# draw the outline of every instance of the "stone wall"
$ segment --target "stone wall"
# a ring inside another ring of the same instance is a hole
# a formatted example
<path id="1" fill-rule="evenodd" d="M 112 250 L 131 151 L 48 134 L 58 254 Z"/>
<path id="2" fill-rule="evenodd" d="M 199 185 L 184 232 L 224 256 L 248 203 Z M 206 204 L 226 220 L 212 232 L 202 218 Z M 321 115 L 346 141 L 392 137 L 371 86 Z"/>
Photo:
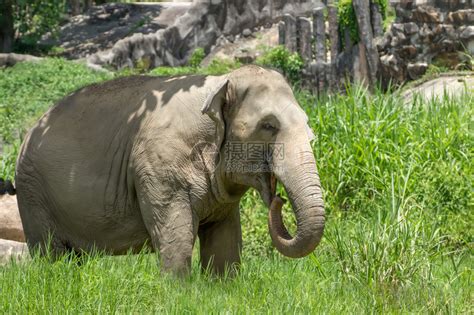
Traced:
<path id="1" fill-rule="evenodd" d="M 338 17 L 337 6 L 333 0 L 327 0 L 325 5 L 314 5 L 310 18 L 285 14 L 279 25 L 279 42 L 289 50 L 300 54 L 305 64 L 302 83 L 316 93 L 324 94 L 331 90 L 343 89 L 347 80 L 366 85 L 372 88 L 376 87 L 379 64 L 379 56 L 374 41 L 374 36 L 383 35 L 382 16 L 378 5 L 367 0 L 353 0 L 354 12 L 357 20 L 359 43 L 354 43 L 350 35 L 350 30 L 338 24 Z"/>
<path id="2" fill-rule="evenodd" d="M 408 80 L 416 80 L 426 72 L 429 64 L 441 60 L 452 68 L 461 67 L 467 54 L 474 55 L 474 0 L 415 0 L 411 1 L 403 0 L 392 3 L 396 11 L 396 21 L 390 27 L 384 36 L 376 39 L 376 43 L 381 63 L 380 67 L 382 80 L 387 84 L 389 78 L 395 83 L 402 83 Z"/>
<path id="3" fill-rule="evenodd" d="M 215 0 L 196 0 L 193 5 L 185 14 L 178 18 L 174 24 L 166 28 L 151 34 L 137 34 L 119 41 L 109 50 L 92 55 L 88 58 L 88 62 L 101 65 L 109 65 L 115 68 L 133 67 L 139 62 L 150 67 L 166 65 L 174 66 L 183 65 L 197 47 L 202 47 L 208 52 L 220 36 L 232 35 L 240 33 L 245 29 L 250 29 L 273 22 L 287 12 L 294 12 L 299 15 L 311 10 L 313 0 L 233 0 L 229 1 Z"/>

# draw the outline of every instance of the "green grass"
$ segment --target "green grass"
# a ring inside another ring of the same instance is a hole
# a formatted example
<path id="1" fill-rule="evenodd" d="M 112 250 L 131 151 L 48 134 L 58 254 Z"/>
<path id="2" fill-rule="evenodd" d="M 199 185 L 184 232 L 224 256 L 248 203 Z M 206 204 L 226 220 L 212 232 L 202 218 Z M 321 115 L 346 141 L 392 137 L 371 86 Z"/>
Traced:
<path id="1" fill-rule="evenodd" d="M 303 91 L 296 92 L 297 98 L 308 114 L 316 139 L 313 145 L 325 194 L 327 221 L 324 239 L 313 255 L 299 260 L 285 259 L 272 249 L 266 226 L 267 212 L 255 191 L 249 192 L 241 202 L 244 249 L 242 269 L 235 279 L 212 279 L 200 273 L 197 254 L 194 258 L 192 276 L 188 279 L 179 281 L 161 274 L 153 254 L 118 257 L 95 255 L 86 259 L 80 267 L 68 258 L 53 264 L 39 257 L 27 262 L 0 267 L 0 313 L 23 313 L 104 312 L 137 313 L 157 311 L 175 313 L 224 313 L 284 313 L 473 313 L 473 267 L 472 252 L 474 219 L 472 185 L 474 181 L 472 119 L 474 112 L 474 97 L 472 91 L 458 97 L 426 101 L 416 98 L 413 105 L 408 107 L 396 93 L 370 95 L 362 88 L 350 88 L 347 94 L 319 99 Z M 1 136 L 5 144 L 0 175 L 12 177 L 14 168 L 14 160 L 21 137 L 34 120 L 56 100 L 82 85 L 107 79 L 113 75 L 94 72 L 82 66 L 59 60 L 50 60 L 43 64 L 21 64 L 10 69 L 0 70 L 0 108 Z M 177 68 L 159 68 L 151 72 L 156 75 L 210 71 L 205 69 Z M 286 205 L 283 211 L 287 225 L 294 230 L 294 219 Z M 230 64 L 213 73 L 234 67 Z"/>
<path id="2" fill-rule="evenodd" d="M 12 265 L 0 270 L 1 293 L 0 298 L 0 313 L 63 313 L 67 310 L 72 313 L 149 313 L 154 312 L 181 313 L 304 313 L 359 313 L 378 312 L 402 313 L 413 312 L 430 313 L 468 312 L 472 274 L 466 265 L 466 259 L 452 262 L 448 257 L 441 257 L 436 261 L 432 262 L 425 278 L 417 274 L 408 285 L 371 286 L 341 266 L 329 239 L 314 256 L 300 260 L 292 260 L 274 256 L 262 258 L 244 257 L 241 273 L 234 279 L 212 279 L 200 273 L 196 263 L 191 278 L 184 280 L 176 280 L 160 273 L 153 255 L 145 255 L 118 257 L 92 257 L 79 267 L 73 262 L 65 260 L 52 264 L 47 261 L 38 259 L 25 265 Z"/>

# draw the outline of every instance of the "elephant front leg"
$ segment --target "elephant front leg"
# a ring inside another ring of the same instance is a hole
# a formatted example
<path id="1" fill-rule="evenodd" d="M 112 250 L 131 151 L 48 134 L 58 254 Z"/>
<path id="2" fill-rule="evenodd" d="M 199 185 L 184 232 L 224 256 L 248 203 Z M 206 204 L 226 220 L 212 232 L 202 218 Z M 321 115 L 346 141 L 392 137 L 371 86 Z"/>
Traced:
<path id="1" fill-rule="evenodd" d="M 144 222 L 151 238 L 153 248 L 160 253 L 161 268 L 165 272 L 171 273 L 180 276 L 184 276 L 190 274 L 193 248 L 197 234 L 198 226 L 198 221 L 191 210 L 190 205 L 182 202 L 171 203 L 165 207 L 155 205 L 149 197 L 143 196 L 140 200 L 140 206 Z"/>
<path id="2" fill-rule="evenodd" d="M 208 269 L 212 272 L 219 275 L 223 275 L 227 269 L 232 275 L 236 272 L 240 264 L 240 259 L 242 244 L 242 240 L 239 209 L 237 204 L 233 208 L 228 217 L 221 221 L 205 224 L 199 227 L 200 251 L 201 266 L 204 270 Z"/>

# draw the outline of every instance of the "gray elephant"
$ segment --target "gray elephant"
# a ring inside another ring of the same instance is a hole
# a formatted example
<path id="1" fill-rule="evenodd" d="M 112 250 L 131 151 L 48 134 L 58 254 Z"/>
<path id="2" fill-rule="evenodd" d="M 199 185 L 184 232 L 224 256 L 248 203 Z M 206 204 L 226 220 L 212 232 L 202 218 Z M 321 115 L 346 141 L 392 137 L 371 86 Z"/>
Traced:
<path id="1" fill-rule="evenodd" d="M 239 201 L 250 187 L 257 189 L 270 210 L 269 229 L 274 246 L 286 257 L 302 257 L 312 252 L 322 237 L 325 219 L 321 187 L 310 142 L 313 137 L 306 114 L 299 106 L 287 82 L 278 72 L 255 66 L 246 66 L 222 76 L 199 76 L 195 75 L 166 78 L 143 76 L 134 76 L 85 87 L 66 97 L 47 112 L 26 136 L 18 158 L 15 181 L 20 213 L 29 249 L 38 247 L 43 254 L 48 245 L 55 255 L 99 249 L 111 254 L 121 254 L 148 246 L 155 251 L 160 251 L 161 269 L 178 274 L 187 274 L 190 269 L 193 246 L 197 236 L 200 241 L 201 265 L 219 274 L 239 264 L 242 244 L 239 210 Z M 285 187 L 296 216 L 297 230 L 294 237 L 290 236 L 281 219 L 282 200 L 274 194 L 277 180 Z"/>

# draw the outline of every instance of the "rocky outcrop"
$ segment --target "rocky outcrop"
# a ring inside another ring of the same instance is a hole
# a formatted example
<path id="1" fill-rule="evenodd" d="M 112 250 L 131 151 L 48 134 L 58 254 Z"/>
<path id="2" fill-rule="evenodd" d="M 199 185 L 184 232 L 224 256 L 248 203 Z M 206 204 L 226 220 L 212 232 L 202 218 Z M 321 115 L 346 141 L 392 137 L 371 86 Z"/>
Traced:
<path id="1" fill-rule="evenodd" d="M 435 62 L 454 69 L 466 59 L 466 52 L 474 56 L 474 8 L 469 1 L 445 0 L 433 0 L 423 1 L 423 4 L 417 4 L 416 0 L 412 1 L 402 1 L 394 3 L 397 14 L 397 19 L 390 27 L 383 37 L 377 37 L 376 42 L 380 57 L 381 79 L 387 84 L 389 79 L 394 83 L 402 83 L 408 80 L 414 80 L 419 78 L 426 72 L 428 65 Z"/>
<path id="2" fill-rule="evenodd" d="M 108 65 L 117 68 L 132 67 L 139 63 L 148 67 L 167 65 L 175 66 L 184 64 L 197 47 L 203 48 L 208 53 L 219 37 L 240 34 L 246 29 L 252 30 L 256 27 L 271 23 L 280 17 L 286 12 L 292 12 L 299 14 L 310 11 L 313 6 L 312 0 L 293 0 L 289 1 L 277 0 L 270 1 L 262 0 L 253 0 L 209 1 L 195 1 L 186 13 L 176 19 L 174 23 L 166 28 L 150 34 L 139 33 L 118 41 L 111 49 L 93 55 L 88 58 L 89 63 Z"/>
<path id="3" fill-rule="evenodd" d="M 36 62 L 42 60 L 42 58 L 30 55 L 11 53 L 0 53 L 0 67 L 10 67 L 15 65 L 16 63 L 28 61 L 26 62 Z"/>
<path id="4" fill-rule="evenodd" d="M 61 27 L 56 37 L 51 34 L 46 35 L 40 42 L 41 45 L 52 46 L 58 47 L 56 55 L 71 59 L 85 58 L 92 54 L 112 48 L 115 43 L 134 34 L 150 34 L 167 27 L 175 22 L 177 16 L 184 14 L 190 6 L 189 4 L 175 4 L 171 5 L 161 4 L 152 4 L 108 3 L 103 5 L 92 7 L 87 13 L 74 16 L 70 18 L 68 22 Z"/>
<path id="5" fill-rule="evenodd" d="M 19 213 L 17 202 L 15 196 L 10 196 L 6 195 L 0 197 L 0 239 L 4 239 L 22 242 L 26 241 L 25 240 L 21 219 Z"/>

